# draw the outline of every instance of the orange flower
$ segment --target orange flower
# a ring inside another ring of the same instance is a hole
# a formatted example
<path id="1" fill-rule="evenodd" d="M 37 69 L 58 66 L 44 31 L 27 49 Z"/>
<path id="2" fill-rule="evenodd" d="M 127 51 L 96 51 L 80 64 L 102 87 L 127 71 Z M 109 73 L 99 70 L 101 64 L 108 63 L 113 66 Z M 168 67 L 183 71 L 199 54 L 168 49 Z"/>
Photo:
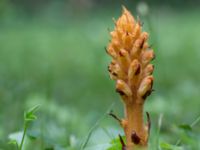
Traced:
<path id="1" fill-rule="evenodd" d="M 143 122 L 143 108 L 145 100 L 151 93 L 154 79 L 152 75 L 154 67 L 150 62 L 155 58 L 154 52 L 149 46 L 147 41 L 148 39 L 148 33 L 142 31 L 142 27 L 140 21 L 136 21 L 129 11 L 123 6 L 123 11 L 122 15 L 115 23 L 115 27 L 114 31 L 110 32 L 111 37 L 111 41 L 107 48 L 107 53 L 113 58 L 108 68 L 110 75 L 111 79 L 116 80 L 116 90 L 120 95 L 123 101 L 124 105 L 125 113 L 125 117 L 120 123 L 123 128 L 125 133 L 127 146 L 126 146 L 128 150 L 131 149 L 137 145 L 146 147 L 148 142 L 149 133 L 149 129 L 150 123 L 148 123 L 148 127 L 145 126 Z"/>

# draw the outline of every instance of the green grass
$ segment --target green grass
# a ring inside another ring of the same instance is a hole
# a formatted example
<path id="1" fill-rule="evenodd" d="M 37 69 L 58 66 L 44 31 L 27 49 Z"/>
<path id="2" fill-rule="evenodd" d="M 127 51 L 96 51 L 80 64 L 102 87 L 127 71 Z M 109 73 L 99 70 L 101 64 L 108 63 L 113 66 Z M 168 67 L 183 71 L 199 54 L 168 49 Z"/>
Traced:
<path id="1" fill-rule="evenodd" d="M 113 29 L 113 24 L 111 19 L 113 15 L 118 16 L 118 14 L 110 14 L 107 11 L 94 14 L 83 16 L 78 19 L 69 18 L 65 21 L 53 23 L 40 19 L 14 21 L 10 23 L 6 23 L 0 27 L 0 149 L 13 149 L 13 146 L 7 144 L 7 138 L 9 134 L 22 130 L 23 124 L 23 111 L 37 104 L 41 104 L 38 119 L 28 130 L 28 135 L 36 140 L 29 140 L 25 142 L 26 149 L 41 149 L 54 147 L 56 149 L 77 149 L 77 145 L 80 145 L 96 121 L 99 120 L 113 102 L 115 102 L 114 111 L 122 116 L 122 108 L 119 96 L 114 91 L 114 82 L 109 79 L 107 68 L 110 59 L 105 53 L 104 48 L 108 42 L 109 38 L 107 28 Z M 147 111 L 149 111 L 152 117 L 153 124 L 150 147 L 155 147 L 158 138 L 167 143 L 175 144 L 177 140 L 181 138 L 185 149 L 199 149 L 200 133 L 199 123 L 194 127 L 192 132 L 185 131 L 178 128 L 178 124 L 191 124 L 199 115 L 200 77 L 199 62 L 200 54 L 199 47 L 200 21 L 195 11 L 181 12 L 174 12 L 164 11 L 158 14 L 155 10 L 150 17 L 154 33 L 150 33 L 151 40 L 156 52 L 157 57 L 155 61 L 155 91 L 148 100 L 145 106 Z M 112 118 L 106 117 L 98 124 L 98 127 L 91 136 L 87 144 L 88 150 L 91 148 L 100 149 L 107 144 L 122 131 L 117 124 Z M 159 135 L 157 135 L 158 126 L 157 122 L 160 114 L 163 114 L 163 120 Z M 149 30 L 148 23 L 144 20 L 144 25 L 145 29 Z"/>

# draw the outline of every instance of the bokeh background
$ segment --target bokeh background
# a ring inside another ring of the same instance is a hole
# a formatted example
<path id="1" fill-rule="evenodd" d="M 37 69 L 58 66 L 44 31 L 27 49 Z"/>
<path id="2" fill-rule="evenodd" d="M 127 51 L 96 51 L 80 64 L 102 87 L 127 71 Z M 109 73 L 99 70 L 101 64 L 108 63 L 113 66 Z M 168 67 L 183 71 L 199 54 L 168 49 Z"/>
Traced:
<path id="1" fill-rule="evenodd" d="M 179 138 L 185 149 L 200 149 L 200 126 L 198 119 L 200 112 L 200 61 L 200 2 L 196 0 L 187 1 L 175 0 L 162 1 L 156 0 L 148 1 L 112 0 L 0 0 L 0 150 L 13 150 L 15 146 L 8 144 L 10 136 L 18 137 L 23 128 L 23 112 L 40 103 L 40 108 L 37 113 L 38 119 L 30 126 L 24 149 L 31 150 L 54 150 L 71 150 L 80 149 L 80 145 L 89 137 L 86 148 L 92 150 L 102 150 L 107 148 L 110 141 L 118 135 L 123 133 L 116 121 L 106 114 L 111 109 L 119 116 L 123 117 L 123 108 L 120 98 L 114 89 L 115 83 L 108 77 L 107 66 L 111 59 L 105 52 L 105 48 L 109 40 L 109 31 L 114 28 L 113 17 L 118 18 L 121 14 L 121 6 L 124 5 L 131 10 L 135 17 L 139 16 L 143 24 L 144 30 L 150 33 L 150 43 L 156 52 L 155 69 L 155 82 L 154 87 L 155 91 L 148 99 L 144 109 L 150 113 L 153 123 L 150 146 L 152 147 L 163 141 L 168 143 L 175 144 Z M 190 124 L 194 123 L 190 132 L 179 129 L 180 124 Z M 157 132 L 160 127 L 160 133 Z"/>

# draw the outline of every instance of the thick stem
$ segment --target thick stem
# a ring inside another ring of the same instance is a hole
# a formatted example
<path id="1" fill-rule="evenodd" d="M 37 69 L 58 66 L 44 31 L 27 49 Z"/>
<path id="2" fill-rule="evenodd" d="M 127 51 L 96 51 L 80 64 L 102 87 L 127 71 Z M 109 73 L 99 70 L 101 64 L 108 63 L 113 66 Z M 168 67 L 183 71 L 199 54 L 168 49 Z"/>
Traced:
<path id="1" fill-rule="evenodd" d="M 146 139 L 147 135 L 147 133 L 144 126 L 143 119 L 143 103 L 138 104 L 138 103 L 130 103 L 125 105 L 125 110 L 126 118 L 127 122 L 128 122 L 126 127 L 124 128 L 126 137 L 127 145 L 127 150 L 131 150 L 137 145 L 141 146 L 145 146 L 147 143 Z M 139 137 L 139 141 L 138 143 L 134 143 L 133 138 L 133 133 L 134 135 Z"/>

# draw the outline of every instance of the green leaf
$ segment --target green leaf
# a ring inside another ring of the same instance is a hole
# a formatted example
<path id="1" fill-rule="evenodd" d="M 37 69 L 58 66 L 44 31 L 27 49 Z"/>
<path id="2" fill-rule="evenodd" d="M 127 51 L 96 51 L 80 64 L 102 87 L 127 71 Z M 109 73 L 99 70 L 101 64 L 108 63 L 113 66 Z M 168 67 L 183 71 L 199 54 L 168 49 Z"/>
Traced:
<path id="1" fill-rule="evenodd" d="M 8 144 L 13 145 L 17 145 L 18 147 L 17 141 L 15 140 L 10 140 L 8 143 Z"/>
<path id="2" fill-rule="evenodd" d="M 10 144 L 14 144 L 18 146 L 19 145 L 20 145 L 23 133 L 24 132 L 19 131 L 19 132 L 12 133 L 8 135 L 9 142 L 7 143 Z"/>
<path id="3" fill-rule="evenodd" d="M 160 148 L 163 150 L 183 150 L 183 148 L 178 146 L 172 145 L 165 142 L 161 142 L 160 144 Z"/>
<path id="4" fill-rule="evenodd" d="M 40 137 L 40 132 L 33 130 L 28 130 L 27 133 L 27 137 L 28 135 L 29 139 L 34 140 Z"/>
<path id="5" fill-rule="evenodd" d="M 35 113 L 36 111 L 40 106 L 41 105 L 37 105 L 33 107 L 26 112 L 24 114 L 24 118 L 25 122 L 33 121 L 37 119 L 38 118 L 34 115 L 34 111 Z"/>
<path id="6" fill-rule="evenodd" d="M 170 144 L 163 142 L 161 142 L 160 145 L 161 148 L 167 150 L 172 150 L 172 146 Z"/>
<path id="7" fill-rule="evenodd" d="M 178 126 L 180 128 L 187 131 L 192 131 L 192 129 L 190 125 L 186 124 L 182 124 Z"/>
<path id="8" fill-rule="evenodd" d="M 25 119 L 25 121 L 32 121 L 37 119 L 37 116 L 36 116 L 32 114 L 31 115 L 27 115 Z"/>
<path id="9" fill-rule="evenodd" d="M 122 149 L 122 145 L 120 141 L 119 137 L 118 137 L 114 139 L 110 142 L 111 146 L 106 150 L 121 150 Z M 125 142 L 125 136 L 122 136 L 122 137 Z"/>
<path id="10" fill-rule="evenodd" d="M 39 110 L 40 105 L 37 105 L 33 107 L 28 110 L 28 113 L 33 114 L 38 108 Z"/>

